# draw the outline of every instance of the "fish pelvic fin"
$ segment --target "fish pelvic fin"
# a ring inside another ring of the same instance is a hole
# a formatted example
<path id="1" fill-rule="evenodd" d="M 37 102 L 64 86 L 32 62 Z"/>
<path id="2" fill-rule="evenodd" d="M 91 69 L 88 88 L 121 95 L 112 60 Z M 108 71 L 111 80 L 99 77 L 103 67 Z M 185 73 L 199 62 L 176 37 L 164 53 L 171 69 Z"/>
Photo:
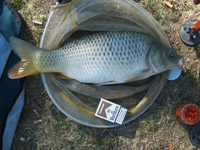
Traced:
<path id="1" fill-rule="evenodd" d="M 38 52 L 40 49 L 20 39 L 16 38 L 10 38 L 10 42 L 11 46 L 14 51 L 21 59 L 21 61 L 12 68 L 11 69 L 8 73 L 9 78 L 14 79 L 21 78 L 30 75 L 39 73 L 38 69 L 37 68 L 35 64 L 34 66 L 34 59 L 36 52 Z"/>
<path id="2" fill-rule="evenodd" d="M 54 75 L 59 78 L 62 79 L 70 80 L 73 79 L 61 73 L 55 72 Z"/>
<path id="3" fill-rule="evenodd" d="M 98 86 L 111 85 L 120 83 L 121 82 L 112 81 L 108 81 L 106 82 L 98 83 L 97 86 Z"/>

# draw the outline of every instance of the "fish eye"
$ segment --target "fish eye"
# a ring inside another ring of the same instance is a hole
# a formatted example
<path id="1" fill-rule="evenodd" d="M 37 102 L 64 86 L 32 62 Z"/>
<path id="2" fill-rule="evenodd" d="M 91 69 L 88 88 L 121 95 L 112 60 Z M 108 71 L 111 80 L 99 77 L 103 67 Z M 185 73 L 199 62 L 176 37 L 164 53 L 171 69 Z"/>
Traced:
<path id="1" fill-rule="evenodd" d="M 170 57 L 174 57 L 175 56 L 175 52 L 171 51 L 170 50 L 169 55 Z"/>

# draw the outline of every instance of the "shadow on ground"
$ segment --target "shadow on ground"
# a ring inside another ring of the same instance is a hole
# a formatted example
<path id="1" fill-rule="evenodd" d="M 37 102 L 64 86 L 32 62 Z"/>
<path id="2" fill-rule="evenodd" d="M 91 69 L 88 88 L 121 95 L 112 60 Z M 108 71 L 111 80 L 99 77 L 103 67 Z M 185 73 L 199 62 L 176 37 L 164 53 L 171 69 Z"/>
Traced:
<path id="1" fill-rule="evenodd" d="M 37 145 L 35 142 L 35 139 L 37 135 L 36 133 L 37 133 L 39 129 L 37 123 L 36 126 L 33 122 L 39 119 L 34 113 L 33 110 L 35 109 L 40 112 L 41 116 L 45 111 L 44 107 L 45 101 L 45 96 L 41 93 L 44 93 L 44 88 L 41 81 L 39 76 L 36 76 L 32 77 L 28 77 L 28 79 L 26 79 L 25 92 L 25 102 L 21 117 L 20 118 L 15 135 L 13 142 L 13 148 L 11 149 L 36 149 Z M 25 140 L 26 141 L 21 140 L 20 139 L 24 138 Z"/>
<path id="2" fill-rule="evenodd" d="M 194 48 L 199 59 L 200 57 L 200 44 L 199 44 L 194 47 Z"/>

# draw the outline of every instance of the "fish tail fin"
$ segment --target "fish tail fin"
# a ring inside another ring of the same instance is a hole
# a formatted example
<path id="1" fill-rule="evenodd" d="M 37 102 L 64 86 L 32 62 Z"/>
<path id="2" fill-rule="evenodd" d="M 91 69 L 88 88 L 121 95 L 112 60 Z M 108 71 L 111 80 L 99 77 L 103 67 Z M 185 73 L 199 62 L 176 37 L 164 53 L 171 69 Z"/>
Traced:
<path id="1" fill-rule="evenodd" d="M 9 78 L 14 79 L 21 78 L 30 75 L 39 73 L 38 69 L 34 66 L 34 59 L 35 53 L 40 49 L 20 39 L 14 38 L 10 38 L 10 42 L 11 46 L 14 51 L 21 59 L 21 61 L 12 68 L 11 69 L 8 73 Z"/>

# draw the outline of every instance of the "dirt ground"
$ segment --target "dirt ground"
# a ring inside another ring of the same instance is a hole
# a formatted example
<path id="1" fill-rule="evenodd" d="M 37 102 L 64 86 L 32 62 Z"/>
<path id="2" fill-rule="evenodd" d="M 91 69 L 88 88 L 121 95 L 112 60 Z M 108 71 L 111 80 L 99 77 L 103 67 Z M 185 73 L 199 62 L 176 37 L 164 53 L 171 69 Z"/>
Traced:
<path id="1" fill-rule="evenodd" d="M 195 48 L 185 46 L 181 41 L 179 37 L 179 30 L 181 25 L 188 21 L 196 21 L 200 20 L 200 15 L 199 6 L 195 6 L 191 0 L 181 0 L 177 1 L 173 0 L 168 1 L 174 6 L 170 9 L 161 0 L 134 0 L 140 5 L 153 15 L 156 20 L 160 23 L 167 34 L 174 50 L 178 53 L 183 56 L 186 62 L 183 68 L 183 72 L 179 79 L 173 81 L 169 81 L 151 108 L 140 117 L 132 122 L 117 128 L 107 129 L 99 129 L 87 127 L 76 123 L 62 114 L 51 101 L 44 88 L 40 75 L 29 76 L 26 81 L 26 86 L 25 103 L 19 123 L 17 128 L 12 147 L 13 150 L 34 149 L 43 150 L 50 149 L 61 150 L 59 149 L 84 150 L 88 149 L 107 150 L 127 149 L 134 150 L 147 150 L 151 149 L 156 150 L 168 150 L 170 145 L 175 150 L 197 150 L 197 148 L 191 144 L 188 135 L 189 127 L 181 124 L 175 119 L 174 112 L 177 106 L 181 103 L 194 103 L 200 105 L 200 79 L 199 75 L 200 67 L 200 47 L 196 46 Z M 38 46 L 49 12 L 49 7 L 56 2 L 52 0 L 31 0 L 11 0 L 12 3 L 19 12 L 24 20 L 22 31 L 24 39 L 37 45 Z M 32 123 L 38 119 L 32 109 L 36 109 L 41 116 L 42 122 L 37 124 Z M 37 26 L 32 23 L 32 20 L 40 21 L 44 24 L 41 26 Z M 25 141 L 19 139 L 23 137 Z"/>

